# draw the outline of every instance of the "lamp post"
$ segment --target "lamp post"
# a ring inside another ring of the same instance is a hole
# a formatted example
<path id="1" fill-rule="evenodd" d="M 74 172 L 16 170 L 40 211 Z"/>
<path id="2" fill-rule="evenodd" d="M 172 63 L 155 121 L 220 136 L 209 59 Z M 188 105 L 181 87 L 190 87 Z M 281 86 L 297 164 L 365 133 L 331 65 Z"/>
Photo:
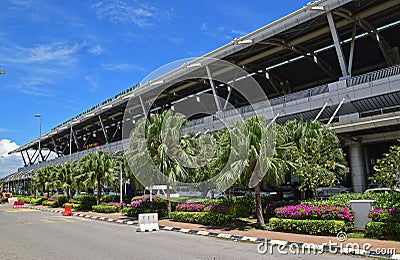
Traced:
<path id="1" fill-rule="evenodd" d="M 123 186 L 122 171 L 123 173 L 122 168 L 122 163 L 123 162 L 119 161 L 120 171 L 120 203 L 122 206 L 123 198 Z"/>
<path id="2" fill-rule="evenodd" d="M 38 157 L 38 163 L 40 162 L 41 150 L 41 139 L 42 123 L 42 115 L 40 114 L 36 114 L 34 115 L 36 118 L 40 118 L 39 136 L 38 149 L 39 152 Z M 36 188 L 36 200 L 38 197 L 38 191 Z"/>
<path id="3" fill-rule="evenodd" d="M 35 115 L 36 118 L 40 118 L 40 122 L 39 135 L 38 150 L 39 154 L 38 155 L 38 163 L 40 162 L 41 150 L 41 139 L 42 123 L 42 115 L 40 114 L 35 114 Z"/>

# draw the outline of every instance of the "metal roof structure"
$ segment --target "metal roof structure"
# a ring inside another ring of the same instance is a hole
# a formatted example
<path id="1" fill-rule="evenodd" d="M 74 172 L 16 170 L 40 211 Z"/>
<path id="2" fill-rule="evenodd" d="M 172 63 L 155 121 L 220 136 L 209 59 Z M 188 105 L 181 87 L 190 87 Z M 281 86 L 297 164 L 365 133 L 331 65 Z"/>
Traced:
<path id="1" fill-rule="evenodd" d="M 50 151 L 57 153 L 60 157 L 86 150 L 95 147 L 123 140 L 122 125 L 127 121 L 134 121 L 143 116 L 143 106 L 150 104 L 151 98 L 161 85 L 169 84 L 168 88 L 153 102 L 150 111 L 156 112 L 171 108 L 174 103 L 202 92 L 213 94 L 210 81 L 195 78 L 196 69 L 191 66 L 206 58 L 215 58 L 230 62 L 246 70 L 259 84 L 272 103 L 280 99 L 299 93 L 342 79 L 357 81 L 356 76 L 395 65 L 400 63 L 399 49 L 400 45 L 400 2 L 396 0 L 320 0 L 309 4 L 301 9 L 211 52 L 198 59 L 186 64 L 142 85 L 138 85 L 123 92 L 97 106 L 54 128 L 40 138 L 42 153 L 38 152 L 39 139 L 33 140 L 10 153 L 21 153 L 26 166 L 33 164 L 39 155 L 44 162 Z M 398 93 L 389 97 L 378 97 L 373 101 L 360 100 L 354 106 L 368 116 L 369 111 L 388 108 L 398 110 L 400 103 Z M 227 85 L 216 82 L 216 94 L 224 99 L 228 97 L 238 106 L 248 105 L 240 94 L 233 91 Z M 130 99 L 135 99 L 138 105 L 131 108 L 131 117 L 123 117 L 126 107 Z M 187 75 L 193 73 L 193 79 L 187 79 Z M 35 154 L 29 155 L 28 150 L 33 150 Z M 220 72 L 227 75 L 230 71 Z"/>

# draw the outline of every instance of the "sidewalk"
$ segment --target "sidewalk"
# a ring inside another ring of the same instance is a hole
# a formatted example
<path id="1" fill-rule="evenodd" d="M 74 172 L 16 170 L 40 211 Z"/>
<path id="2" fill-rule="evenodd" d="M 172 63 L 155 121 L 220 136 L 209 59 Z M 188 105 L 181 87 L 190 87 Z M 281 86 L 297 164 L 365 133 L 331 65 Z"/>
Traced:
<path id="1" fill-rule="evenodd" d="M 285 243 L 288 244 L 290 243 L 300 245 L 305 244 L 328 245 L 323 248 L 329 251 L 329 246 L 355 249 L 354 245 L 358 245 L 361 250 L 365 244 L 367 247 L 367 255 L 375 255 L 383 250 L 394 249 L 396 254 L 400 254 L 400 242 L 368 239 L 349 238 L 342 242 L 338 241 L 337 237 L 332 236 L 318 236 L 298 234 L 278 232 L 254 229 L 248 230 L 240 230 L 223 227 L 206 226 L 204 225 L 178 222 L 170 220 L 159 220 L 160 229 L 166 230 L 223 238 L 235 240 L 248 241 L 259 243 L 267 240 L 271 243 L 277 245 Z M 137 219 L 128 217 L 117 213 L 105 214 L 107 213 L 86 212 L 73 210 L 74 216 L 87 217 L 92 217 L 98 219 L 124 224 L 132 224 L 137 225 Z M 44 206 L 27 205 L 27 207 L 61 213 L 65 210 L 62 208 L 51 208 Z M 392 256 L 393 252 L 382 257 L 387 258 L 393 258 L 400 259 L 400 255 Z"/>

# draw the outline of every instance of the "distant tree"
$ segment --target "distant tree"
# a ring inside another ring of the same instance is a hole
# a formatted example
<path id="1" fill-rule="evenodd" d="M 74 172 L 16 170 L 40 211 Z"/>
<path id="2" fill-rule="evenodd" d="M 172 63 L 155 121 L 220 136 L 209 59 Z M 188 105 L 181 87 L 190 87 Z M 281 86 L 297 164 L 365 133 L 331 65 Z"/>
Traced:
<path id="1" fill-rule="evenodd" d="M 110 153 L 101 151 L 95 151 L 97 152 L 90 153 L 84 156 L 79 162 L 79 167 L 82 174 L 77 178 L 83 181 L 83 185 L 94 189 L 97 188 L 97 203 L 99 206 L 101 198 L 103 189 L 105 184 L 111 186 L 115 186 L 119 179 L 119 170 L 116 159 L 114 155 Z"/>
<path id="2" fill-rule="evenodd" d="M 55 171 L 54 167 L 50 166 L 46 166 L 48 167 L 43 167 L 37 170 L 33 179 L 33 184 L 36 189 L 44 193 L 47 191 L 49 191 L 52 186 L 51 183 L 52 181 L 51 176 L 54 171 L 55 173 Z"/>
<path id="3" fill-rule="evenodd" d="M 67 192 L 68 200 L 71 196 L 71 191 L 75 186 L 75 178 L 77 173 L 76 169 L 76 165 L 73 163 L 68 161 L 64 164 L 57 167 L 56 170 L 55 187 L 64 191 Z"/>
<path id="4" fill-rule="evenodd" d="M 394 145 L 390 147 L 388 154 L 387 152 L 382 159 L 378 159 L 376 164 L 374 167 L 375 172 L 373 176 L 374 180 L 379 183 L 383 185 L 392 189 L 398 187 L 400 184 L 399 172 L 400 168 L 400 145 Z M 398 141 L 400 142 L 400 138 Z"/>

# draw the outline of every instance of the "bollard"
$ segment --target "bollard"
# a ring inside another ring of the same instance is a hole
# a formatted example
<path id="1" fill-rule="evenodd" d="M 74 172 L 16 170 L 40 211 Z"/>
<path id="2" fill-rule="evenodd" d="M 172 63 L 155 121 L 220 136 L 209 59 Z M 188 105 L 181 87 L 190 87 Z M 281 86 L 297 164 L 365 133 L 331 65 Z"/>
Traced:
<path id="1" fill-rule="evenodd" d="M 139 223 L 139 230 L 137 230 L 143 232 L 148 231 L 159 230 L 158 219 L 158 213 L 148 213 L 146 214 L 140 214 L 138 215 Z"/>
<path id="2" fill-rule="evenodd" d="M 72 213 L 72 205 L 65 205 L 65 210 L 64 208 L 63 216 L 70 216 L 74 215 Z"/>

